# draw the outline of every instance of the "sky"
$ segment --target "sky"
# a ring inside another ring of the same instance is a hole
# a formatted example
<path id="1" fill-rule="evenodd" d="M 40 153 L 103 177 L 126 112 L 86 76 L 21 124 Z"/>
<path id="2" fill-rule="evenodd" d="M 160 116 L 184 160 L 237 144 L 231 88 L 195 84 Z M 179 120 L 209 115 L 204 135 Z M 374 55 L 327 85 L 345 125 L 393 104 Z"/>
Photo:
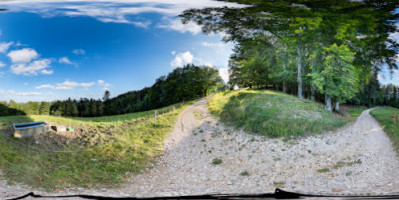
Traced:
<path id="1" fill-rule="evenodd" d="M 78 99 L 82 97 L 91 98 L 101 98 L 106 90 L 110 91 L 113 96 L 153 85 L 156 79 L 163 75 L 166 75 L 174 69 L 190 63 L 211 66 L 219 69 L 219 73 L 224 80 L 228 81 L 227 63 L 232 52 L 233 44 L 221 42 L 223 34 L 204 35 L 201 31 L 201 27 L 193 23 L 183 25 L 177 15 L 186 9 L 191 8 L 217 7 L 221 6 L 240 7 L 236 4 L 205 0 L 192 1 L 180 0 L 171 1 L 163 0 L 112 0 L 104 1 L 100 0 L 87 2 L 74 0 L 66 1 L 44 0 L 11 0 L 0 2 L 0 8 L 5 8 L 10 10 L 0 13 L 0 100 L 14 100 L 18 102 L 63 100 L 69 97 Z"/>
<path id="2" fill-rule="evenodd" d="M 233 44 L 221 42 L 223 34 L 204 35 L 201 31 L 201 27 L 193 23 L 183 25 L 177 15 L 190 8 L 218 7 L 222 6 L 241 7 L 241 5 L 209 0 L 173 0 L 94 0 L 90 1 L 74 0 L 61 1 L 57 0 L 1 0 L 0 7 L 8 10 L 0 13 L 0 100 L 14 100 L 18 102 L 63 100 L 69 97 L 77 99 L 82 98 L 101 98 L 106 90 L 111 91 L 111 97 L 133 90 L 137 90 L 151 86 L 161 75 L 166 75 L 174 69 L 189 63 L 212 66 L 219 69 L 219 73 L 224 80 L 228 82 L 228 59 L 232 52 Z M 393 83 L 399 85 L 399 73 L 396 69 L 392 75 L 388 70 L 384 70 L 377 77 L 382 84 Z M 399 41 L 399 33 L 395 33 L 391 37 Z"/>

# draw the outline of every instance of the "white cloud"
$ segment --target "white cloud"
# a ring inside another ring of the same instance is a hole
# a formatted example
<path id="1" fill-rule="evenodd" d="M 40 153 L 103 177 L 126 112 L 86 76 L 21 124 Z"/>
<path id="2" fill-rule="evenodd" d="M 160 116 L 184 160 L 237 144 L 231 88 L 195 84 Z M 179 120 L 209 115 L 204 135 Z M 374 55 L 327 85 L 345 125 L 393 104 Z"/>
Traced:
<path id="1" fill-rule="evenodd" d="M 381 80 L 386 79 L 380 74 L 377 75 L 377 80 Z"/>
<path id="2" fill-rule="evenodd" d="M 7 66 L 2 62 L 0 60 L 0 68 Z"/>
<path id="3" fill-rule="evenodd" d="M 184 65 L 192 63 L 194 59 L 194 56 L 188 51 L 182 53 L 178 53 L 175 57 L 171 62 L 170 65 L 174 68 L 179 67 L 183 67 Z"/>
<path id="4" fill-rule="evenodd" d="M 5 42 L 1 42 L 3 43 L 0 43 L 0 53 L 4 53 L 7 52 L 7 51 L 9 48 L 14 42 L 7 42 L 9 43 Z"/>
<path id="5" fill-rule="evenodd" d="M 73 88 L 74 87 L 62 86 L 56 86 L 58 87 L 54 87 L 54 89 L 59 90 L 72 90 Z"/>
<path id="6" fill-rule="evenodd" d="M 67 80 L 68 81 L 66 81 L 62 83 L 57 83 L 56 86 L 50 84 L 46 84 L 35 87 L 37 89 L 46 89 L 46 88 L 50 89 L 61 90 L 71 90 L 75 88 L 75 87 L 79 87 L 88 88 L 93 86 L 94 84 L 95 86 L 95 82 L 81 83 L 76 82 Z"/>
<path id="7" fill-rule="evenodd" d="M 3 89 L 2 91 L 3 93 L 12 95 L 25 96 L 37 96 L 42 94 L 43 93 L 35 92 L 16 92 L 13 90 L 7 90 L 6 93 Z"/>
<path id="8" fill-rule="evenodd" d="M 53 74 L 53 70 L 42 70 L 41 73 L 45 75 L 49 75 Z"/>
<path id="9" fill-rule="evenodd" d="M 72 52 L 73 54 L 78 55 L 85 55 L 86 53 L 84 49 L 74 49 Z"/>
<path id="10" fill-rule="evenodd" d="M 186 25 L 181 24 L 180 20 L 176 20 L 176 16 L 180 14 L 185 10 L 190 9 L 201 9 L 207 7 L 246 7 L 245 5 L 236 3 L 210 0 L 191 1 L 187 0 L 107 0 L 98 0 L 94 1 L 84 0 L 69 0 L 61 2 L 58 0 L 9 0 L 5 1 L 0 1 L 0 4 L 10 9 L 9 12 L 19 12 L 21 11 L 35 13 L 45 17 L 63 16 L 76 17 L 80 16 L 91 17 L 99 21 L 107 23 L 119 23 L 130 24 L 137 27 L 144 28 L 148 28 L 153 18 L 149 19 L 138 15 L 145 13 L 153 13 L 160 14 L 164 16 L 156 27 L 164 29 L 178 31 L 184 33 L 188 32 L 194 34 L 201 32 L 201 27 L 194 23 L 190 23 Z M 81 3 L 83 2 L 91 2 L 89 3 Z"/>
<path id="11" fill-rule="evenodd" d="M 94 85 L 95 83 L 96 82 L 83 83 L 79 83 L 72 81 L 68 81 L 68 80 L 60 84 L 56 84 L 59 86 L 74 87 L 79 87 L 77 86 L 84 87 L 90 87 Z"/>
<path id="12" fill-rule="evenodd" d="M 61 57 L 58 61 L 59 63 L 71 65 L 77 66 L 78 65 L 74 62 L 70 61 L 68 57 Z"/>
<path id="13" fill-rule="evenodd" d="M 210 47 L 223 48 L 227 45 L 226 44 L 222 42 L 211 43 L 207 42 L 202 42 L 201 45 L 206 47 Z"/>
<path id="14" fill-rule="evenodd" d="M 394 40 L 399 41 L 399 25 L 396 26 L 397 31 L 391 34 L 389 37 L 390 38 Z"/>
<path id="15" fill-rule="evenodd" d="M 49 84 L 43 84 L 45 85 L 41 85 L 34 88 L 39 89 L 49 88 L 54 89 L 54 86 L 53 86 Z"/>
<path id="16" fill-rule="evenodd" d="M 111 84 L 104 82 L 106 81 L 100 80 L 98 80 L 97 83 L 99 86 L 109 87 L 110 85 Z"/>
<path id="17" fill-rule="evenodd" d="M 51 60 L 49 59 L 39 59 L 41 60 L 36 60 L 31 63 L 28 64 L 24 63 L 19 63 L 11 65 L 11 70 L 14 74 L 28 76 L 34 75 L 33 76 L 40 74 L 44 74 L 48 75 L 53 73 L 52 69 L 51 71 L 46 70 L 46 68 L 50 68 Z"/>
<path id="18" fill-rule="evenodd" d="M 187 24 L 182 24 L 180 20 L 178 19 L 174 20 L 167 20 L 157 26 L 159 28 L 163 28 L 163 29 L 179 31 L 179 32 L 184 33 L 189 32 L 195 35 L 202 31 L 201 26 L 197 25 L 196 23 L 190 22 Z"/>
<path id="19" fill-rule="evenodd" d="M 224 81 L 226 84 L 229 80 L 229 76 L 228 67 L 224 67 L 219 69 L 219 74 L 220 76 Z"/>
<path id="20" fill-rule="evenodd" d="M 171 54 L 174 55 L 176 54 L 176 51 L 172 51 Z"/>
<path id="21" fill-rule="evenodd" d="M 29 48 L 23 48 L 25 49 L 18 50 L 14 50 L 10 52 L 7 54 L 11 59 L 13 63 L 28 63 L 39 56 L 37 52 L 33 49 Z"/>

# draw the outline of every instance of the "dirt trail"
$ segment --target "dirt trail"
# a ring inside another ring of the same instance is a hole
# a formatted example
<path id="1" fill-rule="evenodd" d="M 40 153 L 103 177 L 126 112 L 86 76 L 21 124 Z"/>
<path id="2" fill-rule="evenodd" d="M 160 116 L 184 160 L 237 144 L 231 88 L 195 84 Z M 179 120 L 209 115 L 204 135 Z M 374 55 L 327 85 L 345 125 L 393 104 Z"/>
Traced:
<path id="1" fill-rule="evenodd" d="M 355 194 L 399 192 L 399 163 L 390 141 L 377 122 L 369 113 L 370 110 L 363 112 L 355 122 L 336 131 L 285 142 L 281 139 L 270 139 L 251 135 L 225 127 L 217 122 L 209 113 L 206 107 L 207 100 L 203 100 L 185 109 L 181 114 L 174 130 L 166 140 L 165 155 L 161 158 L 158 166 L 142 175 L 134 176 L 126 187 L 118 191 L 139 196 L 200 194 L 205 193 L 252 193 L 273 192 L 276 187 L 287 189 L 293 191 L 343 194 L 348 193 Z M 214 158 L 222 158 L 222 164 L 218 165 L 211 164 Z M 243 172 L 248 172 L 248 176 L 239 175 Z"/>
<path id="2" fill-rule="evenodd" d="M 80 193 L 97 195 L 118 196 L 162 196 L 213 193 L 258 193 L 273 192 L 276 187 L 292 191 L 328 194 L 391 194 L 399 191 L 399 161 L 389 139 L 374 118 L 369 114 L 369 110 L 364 111 L 359 117 L 356 122 L 335 131 L 293 140 L 273 139 L 252 135 L 223 126 L 209 114 L 206 106 L 207 98 L 190 106 L 180 114 L 174 130 L 170 133 L 165 142 L 165 154 L 159 158 L 158 164 L 152 169 L 147 171 L 142 174 L 133 176 L 121 189 L 93 191 L 84 190 L 62 192 L 62 194 Z M 222 158 L 222 163 L 218 165 L 211 164 L 214 158 Z M 0 188 L 4 185 L 1 181 Z M 249 175 L 241 175 L 245 172 Z"/>

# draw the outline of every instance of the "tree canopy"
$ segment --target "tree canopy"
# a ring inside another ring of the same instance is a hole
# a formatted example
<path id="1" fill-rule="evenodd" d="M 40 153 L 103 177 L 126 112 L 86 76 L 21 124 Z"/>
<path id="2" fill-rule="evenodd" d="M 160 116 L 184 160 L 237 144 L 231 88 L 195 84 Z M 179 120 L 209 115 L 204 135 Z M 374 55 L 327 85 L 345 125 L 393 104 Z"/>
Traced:
<path id="1" fill-rule="evenodd" d="M 338 105 L 353 98 L 362 91 L 371 79 L 372 72 L 378 73 L 383 65 L 387 66 L 391 71 L 398 68 L 395 58 L 398 52 L 398 44 L 388 36 L 397 30 L 396 24 L 399 15 L 394 10 L 399 7 L 396 1 L 374 1 L 368 0 L 362 1 L 336 0 L 287 0 L 265 1 L 231 0 L 229 1 L 247 5 L 241 8 L 215 8 L 193 9 L 186 10 L 180 15 L 183 23 L 194 22 L 202 26 L 202 32 L 207 33 L 223 32 L 227 34 L 222 40 L 235 42 L 234 52 L 230 59 L 230 84 L 245 87 L 267 87 L 271 85 L 276 89 L 281 89 L 285 92 L 296 94 L 301 98 L 307 97 L 326 101 L 327 109 L 331 110 L 331 99 Z"/>

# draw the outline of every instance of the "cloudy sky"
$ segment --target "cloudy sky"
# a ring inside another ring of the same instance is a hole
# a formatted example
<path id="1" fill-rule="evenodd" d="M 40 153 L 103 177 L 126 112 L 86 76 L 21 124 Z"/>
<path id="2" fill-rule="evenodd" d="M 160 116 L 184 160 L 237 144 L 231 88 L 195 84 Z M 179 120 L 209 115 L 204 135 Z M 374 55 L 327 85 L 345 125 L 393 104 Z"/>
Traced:
<path id="1" fill-rule="evenodd" d="M 110 90 L 113 96 L 132 90 L 138 90 L 152 85 L 159 76 L 167 74 L 175 68 L 190 63 L 214 66 L 220 70 L 220 75 L 227 81 L 227 63 L 233 45 L 221 42 L 222 35 L 218 34 L 210 35 L 202 35 L 200 27 L 195 24 L 183 25 L 176 16 L 186 9 L 237 5 L 208 0 L 189 1 L 183 0 L 168 1 L 164 0 L 112 0 L 104 1 L 100 0 L 87 2 L 74 0 L 60 2 L 53 0 L 8 0 L 0 2 L 0 8 L 8 8 L 8 11 L 0 12 L 0 100 L 15 100 L 19 102 L 32 101 L 49 101 L 61 99 L 86 97 L 91 98 L 101 98 L 105 90 Z"/>
<path id="2" fill-rule="evenodd" d="M 225 6 L 236 7 L 240 5 L 209 0 L 94 0 L 90 1 L 74 0 L 61 1 L 55 0 L 1 0 L 0 7 L 10 9 L 4 12 L 0 12 L 0 100 L 15 100 L 19 102 L 64 100 L 69 97 L 76 98 L 84 97 L 91 98 L 101 98 L 105 90 L 110 90 L 112 96 L 133 90 L 138 90 L 152 85 L 159 76 L 167 74 L 175 68 L 190 63 L 213 66 L 219 69 L 220 74 L 224 80 L 228 80 L 227 68 L 228 60 L 233 45 L 221 42 L 222 34 L 204 35 L 196 24 L 183 25 L 176 16 L 186 9 Z M 399 85 L 399 72 L 395 71 L 392 75 L 385 69 L 378 77 L 382 84 L 392 83 Z M 395 33 L 392 37 L 399 40 L 399 34 Z"/>

